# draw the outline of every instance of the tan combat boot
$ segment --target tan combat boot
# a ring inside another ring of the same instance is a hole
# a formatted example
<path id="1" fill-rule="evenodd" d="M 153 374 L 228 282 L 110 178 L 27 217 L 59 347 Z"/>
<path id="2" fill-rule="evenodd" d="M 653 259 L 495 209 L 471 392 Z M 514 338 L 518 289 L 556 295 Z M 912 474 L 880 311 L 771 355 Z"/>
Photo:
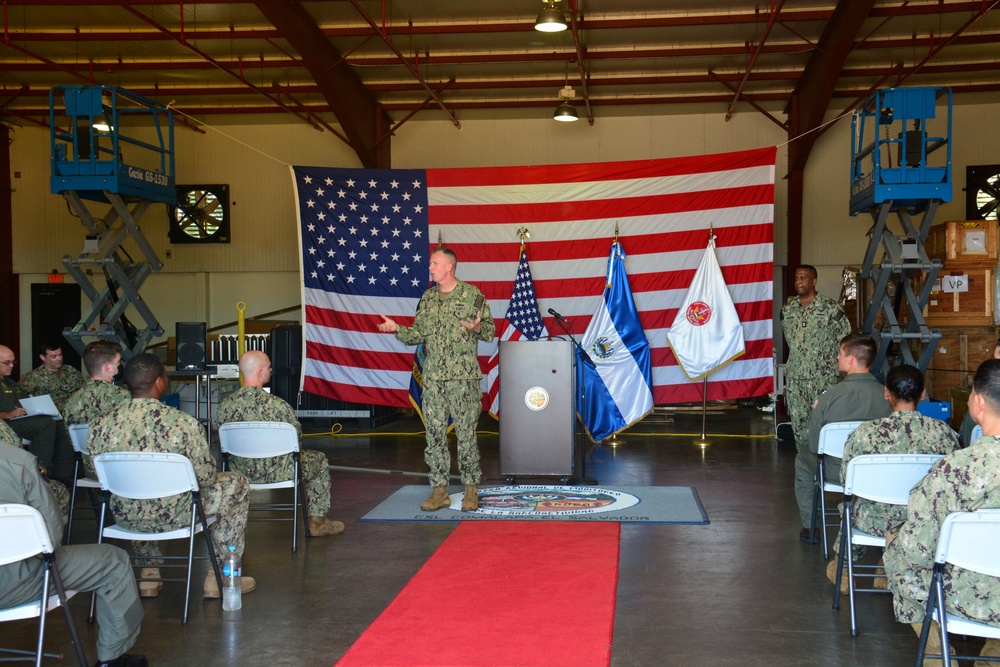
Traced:
<path id="1" fill-rule="evenodd" d="M 833 559 L 828 564 L 826 572 L 827 573 L 827 577 L 831 584 L 836 584 L 837 567 L 838 561 L 837 559 Z M 840 587 L 841 594 L 849 594 L 849 584 L 847 567 L 845 562 L 845 566 L 842 575 Z"/>
<path id="2" fill-rule="evenodd" d="M 430 497 L 421 503 L 421 510 L 428 512 L 436 511 L 450 506 L 450 498 L 446 487 L 435 487 Z"/>
<path id="3" fill-rule="evenodd" d="M 468 512 L 477 511 L 479 506 L 478 495 L 478 487 L 475 485 L 466 485 L 463 501 L 460 509 L 464 512 Z"/>
<path id="4" fill-rule="evenodd" d="M 345 528 L 344 524 L 339 521 L 334 521 L 324 516 L 310 516 L 308 519 L 308 528 L 310 537 L 316 537 L 330 535 L 335 535 L 343 532 Z"/>
<path id="5" fill-rule="evenodd" d="M 932 621 L 925 650 L 925 654 L 941 654 L 942 648 L 940 636 L 940 628 L 937 621 Z M 923 663 L 923 667 L 938 667 L 942 664 L 940 659 L 930 659 L 925 657 Z M 909 624 L 919 638 L 922 628 L 922 622 Z M 954 660 L 949 660 L 950 667 L 959 667 L 958 662 Z M 955 653 L 955 648 L 950 646 L 949 649 L 950 655 Z"/>
<path id="6" fill-rule="evenodd" d="M 1000 657 L 1000 640 L 990 638 L 992 639 L 987 639 L 985 644 L 979 655 L 982 657 Z M 997 662 L 975 661 L 974 667 L 989 667 L 997 665 Z"/>
<path id="7" fill-rule="evenodd" d="M 219 587 L 213 571 L 210 570 L 207 574 L 203 586 L 203 597 L 207 599 L 215 599 L 221 596 Z M 256 587 L 256 581 L 251 577 L 241 576 L 241 590 L 243 594 L 251 593 Z"/>
<path id="8" fill-rule="evenodd" d="M 148 581 L 151 580 L 156 580 L 161 578 L 160 570 L 157 568 L 143 568 L 140 573 L 140 578 L 138 585 L 139 596 L 143 598 L 153 598 L 158 597 L 159 593 L 163 586 L 163 581 Z"/>

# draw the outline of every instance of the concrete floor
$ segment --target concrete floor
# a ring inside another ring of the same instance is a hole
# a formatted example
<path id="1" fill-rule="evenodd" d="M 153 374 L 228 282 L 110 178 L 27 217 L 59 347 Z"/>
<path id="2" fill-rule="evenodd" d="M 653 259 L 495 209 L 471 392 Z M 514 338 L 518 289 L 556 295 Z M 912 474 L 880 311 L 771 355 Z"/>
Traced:
<path id="1" fill-rule="evenodd" d="M 708 433 L 732 434 L 703 449 L 692 446 L 690 434 L 700 433 L 700 417 L 680 415 L 671 420 L 654 415 L 625 435 L 625 445 L 587 447 L 587 473 L 604 485 L 689 485 L 697 488 L 711 525 L 623 525 L 620 568 L 611 666 L 618 667 L 674 665 L 806 665 L 903 667 L 913 664 L 917 641 L 909 627 L 894 622 L 889 595 L 859 597 L 860 636 L 851 638 L 846 598 L 840 613 L 831 609 L 832 585 L 826 581 L 821 547 L 800 544 L 798 515 L 792 491 L 794 445 L 774 440 L 772 416 L 748 408 L 709 416 Z M 218 601 L 192 600 L 190 625 L 181 626 L 182 585 L 168 584 L 158 599 L 144 600 L 145 622 L 134 652 L 144 652 L 155 667 L 298 665 L 320 667 L 333 665 L 437 548 L 454 527 L 435 523 L 361 523 L 354 521 L 402 485 L 425 481 L 412 475 L 333 471 L 333 516 L 348 524 L 344 535 L 308 540 L 292 555 L 288 523 L 250 523 L 244 569 L 258 580 L 258 590 L 245 597 L 242 611 L 224 613 Z M 338 437 L 309 437 L 305 446 L 326 451 L 332 465 L 413 472 L 423 470 L 420 421 L 403 418 L 366 433 L 350 422 Z M 486 484 L 504 483 L 498 472 L 496 422 L 484 416 L 480 439 Z M 61 614 L 50 613 L 46 649 L 67 654 L 61 664 L 73 664 L 73 653 Z M 0 625 L 0 645 L 29 649 L 36 631 L 35 621 Z M 96 660 L 96 628 L 84 623 L 88 595 L 70 602 L 91 661 Z M 447 601 L 428 600 L 428 620 L 448 617 Z M 81 521 L 75 542 L 83 542 L 92 525 Z M 206 566 L 199 563 L 199 583 Z"/>

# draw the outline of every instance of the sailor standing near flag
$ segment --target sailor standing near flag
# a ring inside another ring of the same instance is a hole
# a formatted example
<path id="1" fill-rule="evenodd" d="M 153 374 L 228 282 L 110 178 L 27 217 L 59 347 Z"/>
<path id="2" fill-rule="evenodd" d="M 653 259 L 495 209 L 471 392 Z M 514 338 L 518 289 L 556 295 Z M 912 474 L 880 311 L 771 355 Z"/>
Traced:
<path id="1" fill-rule="evenodd" d="M 808 426 L 813 404 L 824 390 L 836 384 L 839 376 L 836 359 L 841 339 L 851 331 L 850 323 L 841 307 L 834 301 L 816 291 L 817 271 L 812 265 L 801 265 L 795 270 L 794 283 L 796 295 L 788 299 L 781 311 L 781 320 L 784 336 L 789 348 L 789 354 L 785 368 L 785 398 L 792 425 L 797 450 L 801 451 L 808 443 Z"/>
<path id="2" fill-rule="evenodd" d="M 408 345 L 424 344 L 426 355 L 424 362 L 422 406 L 426 427 L 425 460 L 430 470 L 431 497 L 420 504 L 423 511 L 436 511 L 449 506 L 448 482 L 451 464 L 447 440 L 447 427 L 450 416 L 456 432 L 458 463 L 465 492 L 462 511 L 475 511 L 478 507 L 478 486 L 481 480 L 480 456 L 476 439 L 476 426 L 482 409 L 481 370 L 478 361 L 478 341 L 491 342 L 496 329 L 489 306 L 479 289 L 456 278 L 457 257 L 453 251 L 439 246 L 430 256 L 430 275 L 436 285 L 424 292 L 417 306 L 415 319 L 411 327 L 402 326 L 384 315 L 377 329 L 385 333 L 394 333 L 397 339 Z"/>

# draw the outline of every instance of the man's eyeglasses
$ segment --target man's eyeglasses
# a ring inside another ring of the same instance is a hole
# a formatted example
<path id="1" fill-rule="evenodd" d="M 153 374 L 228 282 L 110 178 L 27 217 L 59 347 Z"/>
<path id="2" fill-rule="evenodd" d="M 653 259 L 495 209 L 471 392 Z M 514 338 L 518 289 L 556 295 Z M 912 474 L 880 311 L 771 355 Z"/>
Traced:
<path id="1" fill-rule="evenodd" d="M 0 365 L 8 366 L 12 366 L 17 363 L 16 360 L 7 360 L 5 361 L 0 361 Z"/>

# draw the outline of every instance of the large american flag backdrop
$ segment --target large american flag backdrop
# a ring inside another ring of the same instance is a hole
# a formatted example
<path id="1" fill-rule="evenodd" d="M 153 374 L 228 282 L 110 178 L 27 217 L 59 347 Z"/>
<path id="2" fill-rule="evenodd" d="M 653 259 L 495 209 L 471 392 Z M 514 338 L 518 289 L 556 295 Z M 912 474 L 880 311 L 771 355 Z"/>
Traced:
<path id="1" fill-rule="evenodd" d="M 744 330 L 747 354 L 708 377 L 708 400 L 758 396 L 772 392 L 772 274 L 775 147 L 732 153 L 639 161 L 522 167 L 386 170 L 292 167 L 299 222 L 304 316 L 303 389 L 312 393 L 352 403 L 406 406 L 415 350 L 376 330 L 381 313 L 409 326 L 420 296 L 429 285 L 429 253 L 440 242 L 457 252 L 457 277 L 475 285 L 487 296 L 499 333 L 514 286 L 520 252 L 519 228 L 529 230 L 528 255 L 540 309 L 552 336 L 562 331 L 546 311 L 552 307 L 571 322 L 573 335 L 583 334 L 603 295 L 609 249 L 617 226 L 634 298 L 652 351 L 654 402 L 659 405 L 702 400 L 702 383 L 687 380 L 668 345 L 666 334 L 686 293 L 713 228 L 717 236 L 718 258 Z M 483 369 L 497 344 L 480 344 L 479 357 Z"/>

